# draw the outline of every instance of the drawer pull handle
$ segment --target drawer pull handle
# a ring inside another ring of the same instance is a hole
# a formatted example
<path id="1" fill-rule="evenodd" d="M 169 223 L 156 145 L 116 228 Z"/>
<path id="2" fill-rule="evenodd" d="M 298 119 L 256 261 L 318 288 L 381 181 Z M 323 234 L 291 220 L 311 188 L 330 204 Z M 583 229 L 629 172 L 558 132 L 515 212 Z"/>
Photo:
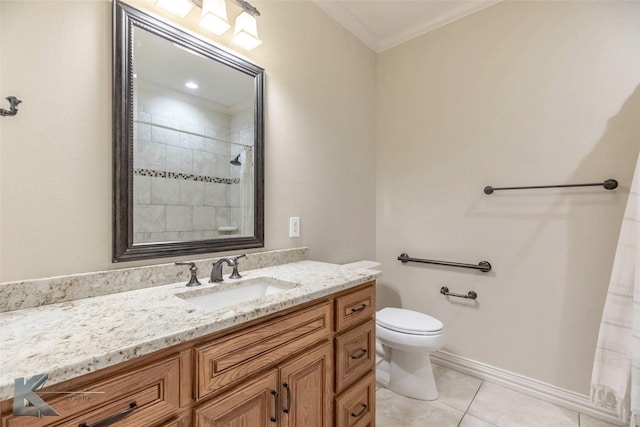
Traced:
<path id="1" fill-rule="evenodd" d="M 283 386 L 286 392 L 286 399 L 285 404 L 283 408 L 283 412 L 287 414 L 289 413 L 291 402 L 291 392 L 290 388 L 287 383 L 283 383 Z"/>
<path id="2" fill-rule="evenodd" d="M 360 417 L 367 411 L 368 407 L 366 404 L 362 404 L 362 406 L 361 410 L 357 413 L 351 413 L 351 416 L 355 418 L 359 418 Z"/>
<path id="3" fill-rule="evenodd" d="M 360 359 L 366 355 L 367 354 L 367 350 L 365 349 L 360 349 L 358 353 L 351 356 L 352 361 L 353 360 L 357 360 Z"/>
<path id="4" fill-rule="evenodd" d="M 274 415 L 270 417 L 271 422 L 277 423 L 277 398 L 278 394 L 275 390 L 271 390 L 271 394 L 273 395 L 274 399 L 274 407 L 273 413 Z"/>
<path id="5" fill-rule="evenodd" d="M 136 402 L 134 402 L 129 405 L 129 408 L 114 414 L 102 420 L 92 424 L 88 424 L 84 423 L 79 424 L 79 427 L 106 427 L 111 425 L 127 417 L 133 413 L 137 408 Z"/>
<path id="6" fill-rule="evenodd" d="M 366 303 L 365 305 L 364 303 L 358 308 L 352 308 L 351 311 L 353 313 L 360 312 L 364 310 L 368 307 Z"/>

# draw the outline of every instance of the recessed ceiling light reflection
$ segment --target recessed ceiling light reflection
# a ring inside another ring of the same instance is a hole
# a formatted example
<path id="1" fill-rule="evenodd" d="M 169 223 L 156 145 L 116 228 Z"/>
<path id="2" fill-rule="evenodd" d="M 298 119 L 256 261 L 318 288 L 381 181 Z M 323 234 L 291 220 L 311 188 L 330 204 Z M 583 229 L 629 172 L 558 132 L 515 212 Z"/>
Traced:
<path id="1" fill-rule="evenodd" d="M 199 87 L 198 84 L 192 81 L 189 81 L 185 83 L 185 86 L 190 89 L 197 89 Z"/>

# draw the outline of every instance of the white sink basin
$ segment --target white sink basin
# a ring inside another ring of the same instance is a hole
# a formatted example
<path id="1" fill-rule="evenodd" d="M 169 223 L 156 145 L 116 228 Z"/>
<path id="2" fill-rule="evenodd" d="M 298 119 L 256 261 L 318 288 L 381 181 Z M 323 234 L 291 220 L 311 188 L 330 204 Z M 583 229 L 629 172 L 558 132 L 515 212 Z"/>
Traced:
<path id="1" fill-rule="evenodd" d="M 261 277 L 237 281 L 226 281 L 219 284 L 209 284 L 202 280 L 203 285 L 197 289 L 186 292 L 175 295 L 195 305 L 210 310 L 215 310 L 259 299 L 267 296 L 274 295 L 300 286 L 294 283 L 266 277 Z"/>

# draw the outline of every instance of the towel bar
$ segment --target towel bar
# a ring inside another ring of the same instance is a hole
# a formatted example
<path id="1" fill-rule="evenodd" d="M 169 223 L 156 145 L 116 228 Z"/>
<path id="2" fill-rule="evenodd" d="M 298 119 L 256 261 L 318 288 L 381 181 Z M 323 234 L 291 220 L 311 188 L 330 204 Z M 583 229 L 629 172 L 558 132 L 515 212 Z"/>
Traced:
<path id="1" fill-rule="evenodd" d="M 495 190 L 509 190 L 532 189 L 555 188 L 577 187 L 596 186 L 603 186 L 605 189 L 610 190 L 617 188 L 618 184 L 617 180 L 613 179 L 608 179 L 601 183 L 572 184 L 555 185 L 533 186 L 507 187 L 496 187 L 488 186 L 484 188 L 484 193 L 488 195 L 492 194 Z"/>

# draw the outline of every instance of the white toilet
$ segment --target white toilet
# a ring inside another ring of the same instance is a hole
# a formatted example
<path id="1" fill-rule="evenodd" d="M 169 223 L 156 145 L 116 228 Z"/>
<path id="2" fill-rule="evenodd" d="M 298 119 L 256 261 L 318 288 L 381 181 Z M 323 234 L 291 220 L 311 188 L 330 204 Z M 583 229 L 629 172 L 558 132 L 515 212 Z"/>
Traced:
<path id="1" fill-rule="evenodd" d="M 430 360 L 430 353 L 441 348 L 444 344 L 443 331 L 443 324 L 438 320 L 425 314 L 401 308 L 384 308 L 376 312 L 376 348 L 377 356 L 376 381 L 390 390 L 409 397 L 421 400 L 435 400 L 439 396 L 434 377 Z M 359 261 L 344 265 L 353 268 L 375 268 L 381 264 L 373 261 Z"/>

